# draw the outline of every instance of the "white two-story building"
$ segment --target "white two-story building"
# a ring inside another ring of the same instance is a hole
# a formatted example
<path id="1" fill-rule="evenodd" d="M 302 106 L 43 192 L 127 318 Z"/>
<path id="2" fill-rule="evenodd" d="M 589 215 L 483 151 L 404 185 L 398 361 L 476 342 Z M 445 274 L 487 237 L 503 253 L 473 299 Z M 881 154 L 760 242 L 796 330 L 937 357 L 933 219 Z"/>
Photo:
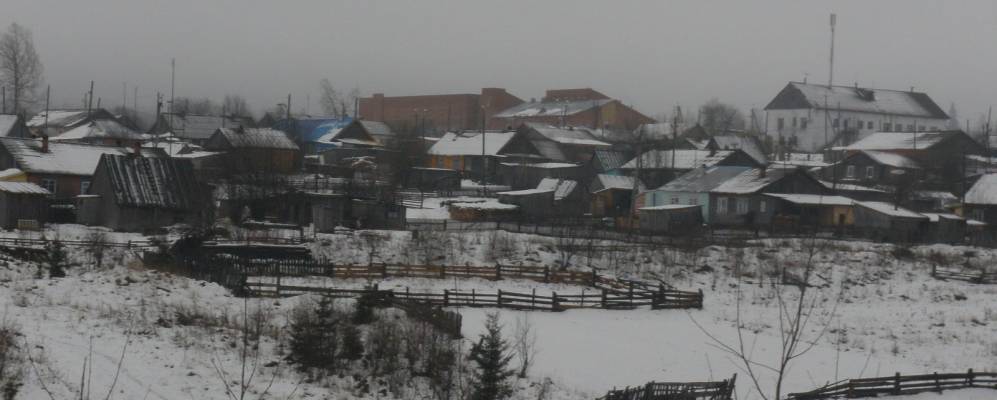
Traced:
<path id="1" fill-rule="evenodd" d="M 765 126 L 768 135 L 772 137 L 774 143 L 783 145 L 785 150 L 797 150 L 816 153 L 826 147 L 848 145 L 874 132 L 907 132 L 944 130 L 950 117 L 926 94 L 921 92 L 862 88 L 855 86 L 832 86 L 795 82 L 789 82 L 766 107 Z"/>

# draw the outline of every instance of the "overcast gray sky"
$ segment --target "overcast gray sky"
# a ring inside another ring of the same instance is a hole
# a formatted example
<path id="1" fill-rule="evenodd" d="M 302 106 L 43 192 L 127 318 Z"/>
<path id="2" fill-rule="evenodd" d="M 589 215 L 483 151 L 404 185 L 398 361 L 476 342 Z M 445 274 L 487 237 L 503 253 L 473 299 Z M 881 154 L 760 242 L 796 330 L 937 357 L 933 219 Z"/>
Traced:
<path id="1" fill-rule="evenodd" d="M 139 86 L 140 109 L 153 110 L 155 90 L 169 92 L 170 57 L 177 58 L 177 96 L 222 98 L 227 92 L 246 96 L 256 112 L 282 101 L 290 91 L 297 110 L 311 93 L 311 113 L 320 113 L 315 100 L 319 79 L 328 78 L 337 86 L 396 95 L 474 92 L 485 86 L 504 87 L 524 99 L 542 96 L 545 88 L 592 87 L 652 115 L 670 110 L 677 104 L 692 108 L 713 97 L 744 107 L 763 107 L 789 80 L 827 81 L 828 13 L 838 13 L 835 82 L 884 88 L 924 90 L 945 109 L 955 101 L 962 119 L 976 119 L 997 97 L 997 0 L 767 1 L 583 1 L 475 1 L 463 0 L 377 1 L 266 1 L 4 0 L 0 8 L 0 24 L 16 22 L 31 28 L 57 103 L 77 105 L 92 78 L 104 105 L 115 106 L 121 103 L 122 82 Z"/>

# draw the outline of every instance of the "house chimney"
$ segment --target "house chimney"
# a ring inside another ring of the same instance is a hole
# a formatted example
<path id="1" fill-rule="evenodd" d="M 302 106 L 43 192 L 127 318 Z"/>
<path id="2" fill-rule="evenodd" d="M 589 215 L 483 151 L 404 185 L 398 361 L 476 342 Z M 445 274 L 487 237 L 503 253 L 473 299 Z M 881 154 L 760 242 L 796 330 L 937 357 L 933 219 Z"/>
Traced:
<path id="1" fill-rule="evenodd" d="M 141 143 L 138 141 L 134 141 L 132 145 L 133 152 L 134 156 L 139 157 L 141 157 Z"/>
<path id="2" fill-rule="evenodd" d="M 758 175 L 762 178 L 764 178 L 766 177 L 767 169 L 767 165 L 762 165 L 760 168 L 760 175 Z"/>
<path id="3" fill-rule="evenodd" d="M 49 151 L 49 138 L 47 134 L 43 134 L 42 137 L 42 143 L 41 152 L 44 153 L 48 153 Z"/>

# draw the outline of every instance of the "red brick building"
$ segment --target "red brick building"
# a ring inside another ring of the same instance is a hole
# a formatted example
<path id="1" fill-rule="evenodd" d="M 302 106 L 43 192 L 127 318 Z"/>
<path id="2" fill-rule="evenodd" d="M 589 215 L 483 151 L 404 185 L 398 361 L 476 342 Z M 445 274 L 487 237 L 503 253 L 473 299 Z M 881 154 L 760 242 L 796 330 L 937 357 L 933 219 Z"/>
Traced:
<path id="1" fill-rule="evenodd" d="M 500 88 L 482 88 L 480 94 L 459 94 L 406 96 L 388 97 L 380 93 L 359 100 L 359 117 L 365 120 L 384 122 L 397 132 L 420 132 L 424 127 L 427 132 L 437 132 L 463 130 L 479 130 L 483 121 L 488 121 L 499 112 L 523 103 L 521 99 Z"/>
<path id="2" fill-rule="evenodd" d="M 560 126 L 586 127 L 596 129 L 602 128 L 618 131 L 631 131 L 643 124 L 654 123 L 653 119 L 616 100 L 590 88 L 570 89 L 548 90 L 544 98 L 537 102 L 522 103 L 504 110 L 496 114 L 489 123 L 489 128 L 501 128 L 515 126 L 529 122 Z"/>

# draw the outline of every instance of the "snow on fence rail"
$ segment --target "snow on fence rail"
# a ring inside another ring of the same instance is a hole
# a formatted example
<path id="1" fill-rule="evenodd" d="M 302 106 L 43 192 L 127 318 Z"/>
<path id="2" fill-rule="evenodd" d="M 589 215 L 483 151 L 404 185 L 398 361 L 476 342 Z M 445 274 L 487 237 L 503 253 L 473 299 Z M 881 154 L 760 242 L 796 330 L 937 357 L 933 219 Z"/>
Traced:
<path id="1" fill-rule="evenodd" d="M 646 306 L 656 309 L 703 308 L 703 291 L 681 291 L 663 283 L 655 284 L 633 280 L 620 279 L 601 275 L 594 270 L 590 272 L 556 270 L 546 266 L 512 266 L 497 264 L 493 266 L 453 266 L 378 264 L 362 266 L 318 262 L 312 259 L 243 259 L 214 257 L 187 262 L 192 276 L 217 282 L 235 290 L 256 296 L 282 296 L 306 293 L 319 293 L 339 297 L 355 297 L 372 294 L 371 290 L 320 288 L 280 284 L 281 277 L 318 276 L 349 279 L 381 279 L 392 277 L 445 279 L 449 277 L 476 278 L 495 280 L 508 279 L 524 279 L 546 283 L 558 283 L 592 287 L 595 291 L 566 294 L 537 295 L 535 291 L 527 294 L 499 290 L 491 293 L 475 291 L 445 291 L 435 293 L 371 289 L 375 292 L 397 299 L 415 300 L 442 306 L 492 307 L 558 311 L 576 308 L 629 309 Z M 250 282 L 248 277 L 277 277 L 277 283 Z"/>
<path id="2" fill-rule="evenodd" d="M 63 245 L 70 246 L 87 246 L 100 245 L 110 247 L 121 247 L 131 249 L 143 249 L 156 247 L 151 240 L 131 240 L 123 242 L 88 240 L 71 240 L 32 238 L 0 237 L 0 246 L 19 247 L 43 247 L 53 242 L 58 242 Z"/>
<path id="3" fill-rule="evenodd" d="M 997 273 L 988 273 L 985 271 L 981 271 L 975 273 L 953 270 L 940 269 L 933 265 L 931 274 L 934 278 L 942 280 L 958 280 L 981 284 L 997 284 Z"/>
<path id="4" fill-rule="evenodd" d="M 915 375 L 902 375 L 898 373 L 893 376 L 854 379 L 838 382 L 807 392 L 787 394 L 789 400 L 817 400 L 843 398 L 872 397 L 883 395 L 899 395 L 951 389 L 972 388 L 988 388 L 997 390 L 997 373 L 978 373 L 970 369 L 965 373 L 939 373 Z"/>
<path id="5" fill-rule="evenodd" d="M 734 391 L 736 374 L 730 379 L 717 382 L 650 382 L 643 386 L 638 387 L 612 390 L 598 400 L 732 400 Z"/>

